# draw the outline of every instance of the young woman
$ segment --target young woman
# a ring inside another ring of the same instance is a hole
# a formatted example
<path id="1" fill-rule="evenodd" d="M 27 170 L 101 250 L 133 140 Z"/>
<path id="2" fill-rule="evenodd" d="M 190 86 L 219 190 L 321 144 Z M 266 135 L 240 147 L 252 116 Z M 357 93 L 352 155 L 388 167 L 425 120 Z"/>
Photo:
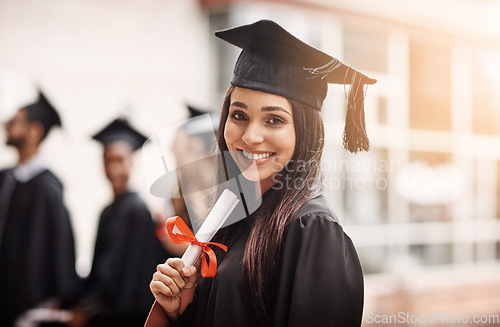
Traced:
<path id="1" fill-rule="evenodd" d="M 230 157 L 248 180 L 259 183 L 262 202 L 259 208 L 248 217 L 219 232 L 216 238 L 228 247 L 227 253 L 218 253 L 218 268 L 215 278 L 202 278 L 197 275 L 197 266 L 185 266 L 180 259 L 170 259 L 158 266 L 150 285 L 156 300 L 147 322 L 148 327 L 161 326 L 360 326 L 363 306 L 363 280 L 361 267 L 354 247 L 321 194 L 322 181 L 320 163 L 324 142 L 324 130 L 320 114 L 321 107 L 327 91 L 327 82 L 351 84 L 349 96 L 344 145 L 352 152 L 369 149 L 365 131 L 363 105 L 364 85 L 376 82 L 337 60 L 297 39 L 274 22 L 263 20 L 256 23 L 218 32 L 217 36 L 243 49 L 237 61 L 232 82 L 223 105 L 218 136 L 219 149 L 230 153 Z M 253 162 L 257 168 L 257 173 L 245 170 Z"/>

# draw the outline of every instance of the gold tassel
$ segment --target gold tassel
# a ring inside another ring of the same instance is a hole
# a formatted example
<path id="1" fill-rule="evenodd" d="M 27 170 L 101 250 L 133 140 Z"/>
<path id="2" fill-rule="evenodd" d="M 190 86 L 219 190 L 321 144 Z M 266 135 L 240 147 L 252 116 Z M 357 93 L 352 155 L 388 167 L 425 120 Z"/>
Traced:
<path id="1" fill-rule="evenodd" d="M 344 148 L 352 153 L 356 153 L 360 151 L 368 151 L 370 147 L 370 143 L 366 131 L 364 107 L 365 85 L 361 83 L 361 79 L 356 78 L 356 74 L 354 74 L 348 97 L 346 117 L 343 139 Z"/>

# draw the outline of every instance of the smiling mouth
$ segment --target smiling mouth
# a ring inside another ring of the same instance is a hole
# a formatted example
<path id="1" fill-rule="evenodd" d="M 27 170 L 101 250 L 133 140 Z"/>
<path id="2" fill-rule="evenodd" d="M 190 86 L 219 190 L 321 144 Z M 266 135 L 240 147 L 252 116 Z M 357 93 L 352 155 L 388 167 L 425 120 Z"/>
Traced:
<path id="1" fill-rule="evenodd" d="M 258 160 L 265 159 L 271 156 L 275 155 L 275 153 L 273 152 L 264 153 L 254 154 L 249 152 L 243 151 L 245 150 L 240 150 L 244 157 L 251 160 Z"/>

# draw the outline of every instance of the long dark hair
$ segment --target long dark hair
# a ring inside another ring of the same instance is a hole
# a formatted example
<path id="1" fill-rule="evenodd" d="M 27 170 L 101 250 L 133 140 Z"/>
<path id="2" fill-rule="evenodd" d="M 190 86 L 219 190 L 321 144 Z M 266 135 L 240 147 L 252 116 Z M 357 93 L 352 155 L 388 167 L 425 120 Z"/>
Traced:
<path id="1" fill-rule="evenodd" d="M 273 287 L 276 276 L 285 227 L 305 202 L 321 194 L 323 182 L 320 166 L 321 157 L 324 144 L 324 127 L 319 111 L 297 101 L 288 100 L 291 105 L 293 112 L 296 141 L 294 153 L 289 163 L 274 178 L 279 182 L 266 193 L 266 199 L 255 213 L 254 223 L 247 241 L 242 264 L 242 280 L 247 302 L 252 306 L 259 325 L 270 325 L 275 292 Z M 224 136 L 225 124 L 229 114 L 230 100 L 233 87 L 231 86 L 226 95 L 223 105 L 219 127 L 217 134 L 217 141 L 220 151 L 228 151 Z M 292 185 L 287 185 L 281 181 L 293 181 Z"/>

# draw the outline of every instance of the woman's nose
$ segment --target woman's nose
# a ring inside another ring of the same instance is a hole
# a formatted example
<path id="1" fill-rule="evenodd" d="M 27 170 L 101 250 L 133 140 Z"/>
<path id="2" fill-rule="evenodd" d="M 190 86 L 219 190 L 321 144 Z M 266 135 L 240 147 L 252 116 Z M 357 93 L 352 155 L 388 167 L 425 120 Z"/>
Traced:
<path id="1" fill-rule="evenodd" d="M 264 140 L 264 134 L 262 130 L 262 127 L 257 124 L 253 123 L 249 123 L 246 127 L 242 136 L 242 140 L 247 144 L 249 145 L 262 143 Z"/>

